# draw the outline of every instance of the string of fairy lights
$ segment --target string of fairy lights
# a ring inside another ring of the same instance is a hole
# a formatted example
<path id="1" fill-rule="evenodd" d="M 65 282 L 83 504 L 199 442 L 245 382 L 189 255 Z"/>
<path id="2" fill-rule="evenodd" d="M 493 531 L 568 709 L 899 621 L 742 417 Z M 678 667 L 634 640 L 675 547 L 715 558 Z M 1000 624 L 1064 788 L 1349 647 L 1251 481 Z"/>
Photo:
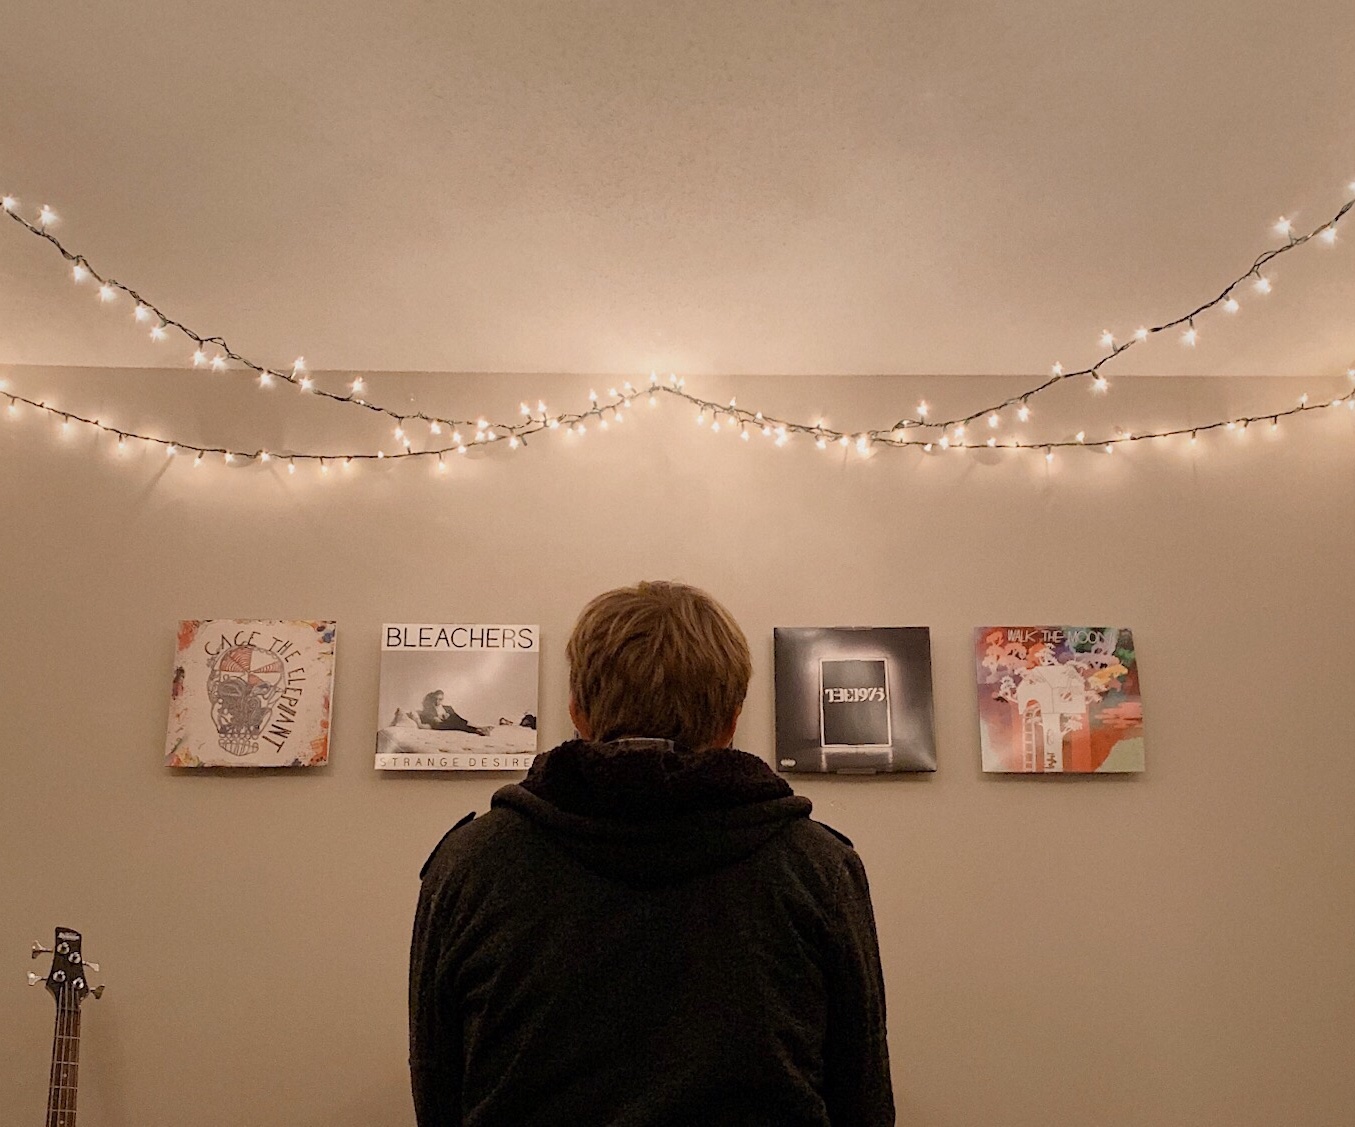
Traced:
<path id="1" fill-rule="evenodd" d="M 918 448 L 925 452 L 987 448 L 1042 452 L 1048 461 L 1061 448 L 1100 448 L 1109 454 L 1122 444 L 1187 436 L 1192 444 L 1211 431 L 1245 429 L 1262 422 L 1276 428 L 1283 418 L 1344 406 L 1355 411 L 1355 385 L 1335 397 L 1312 398 L 1306 393 L 1284 408 L 1136 433 L 1119 429 L 1112 435 L 1088 439 L 1085 429 L 1070 437 L 1035 440 L 994 434 L 1008 410 L 1023 424 L 1032 417 L 1031 400 L 1070 380 L 1087 379 L 1094 394 L 1110 389 L 1104 369 L 1130 349 L 1156 335 L 1180 329 L 1182 345 L 1193 348 L 1200 336 L 1195 321 L 1219 308 L 1230 314 L 1241 308 L 1237 293 L 1249 285 L 1258 296 L 1271 292 L 1274 282 L 1265 269 L 1277 258 L 1313 241 L 1334 246 L 1338 225 L 1355 206 L 1355 194 L 1335 214 L 1306 233 L 1297 233 L 1291 220 L 1280 216 L 1273 229 L 1285 242 L 1258 255 L 1247 270 L 1228 283 L 1216 296 L 1171 319 L 1141 327 L 1122 340 L 1107 328 L 1099 339 L 1105 351 L 1092 365 L 1070 371 L 1055 363 L 1048 378 L 1000 401 L 956 417 L 932 420 L 926 401 L 888 428 L 838 431 L 821 419 L 814 423 L 790 420 L 738 405 L 707 400 L 686 390 L 685 379 L 653 373 L 642 387 L 628 381 L 601 396 L 592 390 L 586 409 L 552 414 L 543 400 L 521 404 L 519 418 L 504 424 L 484 417 L 457 419 L 417 410 L 396 410 L 366 398 L 366 378 L 356 375 L 342 394 L 322 387 L 300 357 L 289 368 L 264 366 L 237 351 L 222 336 L 200 334 L 130 286 L 96 270 L 85 256 L 69 249 L 52 231 L 59 217 L 45 204 L 32 222 L 22 215 L 15 197 L 0 196 L 0 212 L 50 245 L 67 261 L 75 284 L 93 283 L 101 304 L 129 298 L 135 322 L 148 325 L 150 338 L 158 343 L 176 335 L 192 344 L 192 367 L 252 373 L 261 389 L 287 383 L 301 392 L 384 417 L 393 422 L 394 450 L 324 452 L 234 448 L 189 442 L 125 428 L 0 387 L 5 415 L 13 419 L 24 406 L 56 418 L 65 432 L 76 423 L 114 436 L 120 453 L 130 441 L 161 447 L 167 456 L 188 455 L 198 466 L 210 455 L 228 463 L 277 461 L 293 474 L 299 463 L 315 463 L 324 474 L 332 467 L 377 460 L 434 459 L 445 471 L 447 455 L 465 455 L 472 447 L 499 444 L 517 451 L 533 436 L 553 431 L 581 438 L 593 425 L 602 430 L 624 422 L 637 399 L 656 407 L 662 395 L 696 408 L 696 423 L 718 434 L 723 430 L 748 443 L 757 434 L 780 447 L 801 436 L 820 449 L 853 448 L 865 455 L 880 447 Z M 969 428 L 986 421 L 987 438 L 972 434 Z M 427 435 L 413 435 L 411 425 L 426 426 Z M 1355 384 L 1355 366 L 1346 375 Z"/>

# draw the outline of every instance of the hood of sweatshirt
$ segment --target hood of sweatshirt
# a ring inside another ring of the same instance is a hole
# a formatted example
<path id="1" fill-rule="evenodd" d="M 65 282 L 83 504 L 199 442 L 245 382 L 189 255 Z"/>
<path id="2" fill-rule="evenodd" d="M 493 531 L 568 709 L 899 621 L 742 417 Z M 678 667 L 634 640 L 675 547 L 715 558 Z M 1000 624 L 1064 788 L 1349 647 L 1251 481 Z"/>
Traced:
<path id="1" fill-rule="evenodd" d="M 517 811 L 589 869 L 634 887 L 654 887 L 679 882 L 729 866 L 751 855 L 797 820 L 809 817 L 811 801 L 798 795 L 758 757 L 730 748 L 693 752 L 665 740 L 625 739 L 599 744 L 576 739 L 536 757 L 524 782 L 499 789 L 491 804 Z"/>

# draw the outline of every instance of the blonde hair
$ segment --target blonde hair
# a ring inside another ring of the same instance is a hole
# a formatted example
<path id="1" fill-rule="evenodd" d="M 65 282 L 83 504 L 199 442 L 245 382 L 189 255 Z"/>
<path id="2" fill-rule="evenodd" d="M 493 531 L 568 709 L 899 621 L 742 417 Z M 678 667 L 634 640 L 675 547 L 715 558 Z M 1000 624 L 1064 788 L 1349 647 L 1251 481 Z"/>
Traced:
<path id="1" fill-rule="evenodd" d="M 567 644 L 570 692 L 575 706 L 588 720 L 594 740 L 603 741 L 628 736 L 666 738 L 697 751 L 715 746 L 733 724 L 745 698 L 751 674 L 751 659 L 746 637 L 729 612 L 711 596 L 694 587 L 666 581 L 651 581 L 609 591 L 594 598 L 581 612 Z"/>

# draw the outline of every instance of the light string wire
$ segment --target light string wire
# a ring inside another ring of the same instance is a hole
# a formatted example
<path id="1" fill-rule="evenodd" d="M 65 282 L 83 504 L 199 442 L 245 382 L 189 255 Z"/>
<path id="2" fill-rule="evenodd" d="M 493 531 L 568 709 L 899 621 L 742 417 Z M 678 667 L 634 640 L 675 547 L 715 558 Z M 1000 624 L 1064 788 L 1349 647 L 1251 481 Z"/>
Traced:
<path id="1" fill-rule="evenodd" d="M 1288 238 L 1286 243 L 1259 254 L 1248 269 L 1225 286 L 1219 294 L 1188 312 L 1155 325 L 1139 327 L 1131 337 L 1118 342 L 1109 330 L 1102 331 L 1101 345 L 1109 350 L 1088 367 L 1065 371 L 1060 363 L 1056 363 L 1047 379 L 1025 391 L 962 416 L 930 422 L 925 417 L 925 407 L 920 417 L 904 417 L 895 422 L 893 430 L 922 427 L 941 429 L 962 427 L 1012 407 L 1024 408 L 1031 399 L 1068 380 L 1091 377 L 1097 391 L 1107 390 L 1100 370 L 1136 345 L 1155 335 L 1186 325 L 1183 342 L 1192 348 L 1198 340 L 1195 319 L 1221 305 L 1235 313 L 1240 306 L 1233 293 L 1251 279 L 1258 294 L 1271 292 L 1272 282 L 1262 271 L 1273 260 L 1317 238 L 1329 245 L 1334 244 L 1338 225 L 1355 205 L 1355 196 L 1345 202 L 1333 216 L 1304 234 L 1296 234 L 1290 221 L 1282 216 L 1275 226 L 1276 232 Z M 1355 192 L 1355 182 L 1349 188 Z"/>
<path id="2" fill-rule="evenodd" d="M 296 452 L 273 455 L 261 448 L 251 451 L 181 442 L 121 428 L 20 395 L 5 392 L 12 415 L 20 402 L 61 418 L 66 428 L 73 420 L 118 436 L 120 448 L 126 438 L 161 445 L 171 454 L 184 450 L 198 455 L 221 454 L 227 461 L 277 458 L 325 463 L 442 456 L 468 451 L 459 427 L 475 428 L 471 443 L 495 442 L 504 431 L 512 448 L 526 445 L 527 436 L 563 427 L 567 434 L 584 433 L 586 421 L 595 419 L 606 430 L 609 412 L 619 421 L 641 392 L 627 381 L 622 392 L 612 388 L 605 403 L 592 391 L 588 410 L 551 416 L 542 401 L 535 416 L 525 402 L 521 406 L 524 422 L 508 424 L 445 418 L 421 411 L 399 412 L 357 397 L 363 377 L 355 378 L 349 395 L 318 389 L 299 358 L 290 373 L 262 366 L 232 349 L 222 336 L 204 336 L 170 316 L 131 287 L 96 272 L 85 257 L 68 249 L 49 229 L 58 217 L 44 205 L 36 225 L 19 214 L 13 196 L 0 198 L 0 209 L 26 230 L 52 244 L 71 266 L 77 283 L 89 276 L 99 283 L 101 300 L 110 301 L 119 290 L 134 299 L 137 320 L 156 320 L 150 336 L 161 341 L 170 327 L 198 345 L 193 362 L 221 371 L 232 361 L 257 373 L 263 387 L 276 378 L 332 401 L 361 407 L 396 420 L 395 434 L 403 448 L 395 452 L 326 453 Z M 1258 255 L 1251 268 L 1198 308 L 1150 329 L 1139 329 L 1134 338 L 1118 344 L 1106 333 L 1111 350 L 1090 367 L 1066 373 L 1056 364 L 1054 374 L 1040 385 L 965 416 L 947 420 L 903 419 L 887 430 L 839 431 L 820 422 L 810 425 L 739 408 L 732 398 L 726 406 L 685 392 L 685 380 L 672 376 L 663 384 L 653 372 L 647 390 L 651 407 L 660 392 L 698 407 L 698 424 L 710 413 L 712 430 L 719 432 L 723 413 L 726 425 L 748 439 L 750 426 L 783 445 L 795 434 L 811 436 L 819 448 L 855 444 L 862 453 L 877 445 L 931 449 L 986 447 L 1052 450 L 1059 447 L 1102 446 L 1108 451 L 1122 443 L 1237 427 L 1346 403 L 1355 408 L 1351 394 L 1322 403 L 1309 403 L 1305 394 L 1296 407 L 1169 429 L 1087 441 L 1082 431 L 1073 440 L 1035 441 L 990 437 L 985 444 L 964 441 L 965 426 L 987 415 L 990 426 L 997 426 L 999 410 L 1019 404 L 1022 421 L 1029 416 L 1027 400 L 1068 379 L 1091 374 L 1103 385 L 1100 369 L 1146 337 L 1188 323 L 1189 343 L 1194 343 L 1194 318 L 1221 303 L 1236 307 L 1233 291 L 1252 277 L 1267 292 L 1271 285 L 1261 269 L 1275 258 L 1317 237 L 1334 243 L 1336 226 L 1355 204 L 1353 197 L 1331 218 L 1304 235 L 1295 235 L 1289 221 L 1282 218 L 1275 229 L 1288 236 L 1288 243 Z M 453 430 L 451 444 L 416 450 L 403 425 L 413 418 L 427 423 L 433 437 L 445 426 Z M 908 438 L 907 431 L 923 427 L 933 430 L 954 429 L 955 437 Z M 202 346 L 213 345 L 219 353 L 208 362 Z"/>

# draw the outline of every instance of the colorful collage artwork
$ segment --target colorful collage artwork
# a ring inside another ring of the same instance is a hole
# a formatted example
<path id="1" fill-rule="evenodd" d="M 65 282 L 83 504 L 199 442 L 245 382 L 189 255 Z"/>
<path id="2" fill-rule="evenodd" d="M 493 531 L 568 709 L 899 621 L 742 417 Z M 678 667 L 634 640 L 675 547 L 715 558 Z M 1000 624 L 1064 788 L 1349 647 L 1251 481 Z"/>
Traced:
<path id="1" fill-rule="evenodd" d="M 985 772 L 1040 773 L 1142 772 L 1144 768 L 1143 715 L 1134 642 L 1130 629 L 1104 626 L 990 626 L 975 629 L 975 647 L 982 760 Z"/>
<path id="2" fill-rule="evenodd" d="M 173 767 L 310 767 L 326 764 L 329 752 L 330 714 L 336 631 L 332 620 L 186 620 L 179 622 L 165 757 L 166 764 Z"/>

